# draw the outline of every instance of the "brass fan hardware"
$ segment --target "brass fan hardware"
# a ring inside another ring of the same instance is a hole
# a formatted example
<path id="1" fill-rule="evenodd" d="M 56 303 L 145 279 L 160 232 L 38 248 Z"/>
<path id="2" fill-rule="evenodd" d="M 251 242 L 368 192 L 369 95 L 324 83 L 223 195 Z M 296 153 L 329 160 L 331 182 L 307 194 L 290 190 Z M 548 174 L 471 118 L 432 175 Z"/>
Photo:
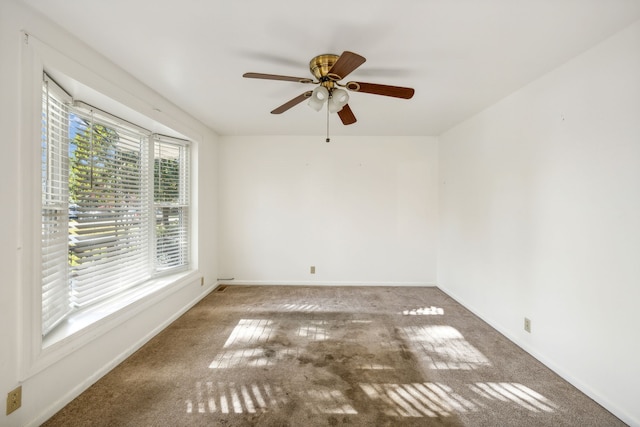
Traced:
<path id="1" fill-rule="evenodd" d="M 332 54 L 325 54 L 314 57 L 309 64 L 309 68 L 312 74 L 320 81 L 327 78 L 329 72 L 340 56 Z"/>
<path id="2" fill-rule="evenodd" d="M 356 92 L 360 90 L 360 84 L 359 84 L 356 82 L 348 82 L 346 85 L 346 86 L 349 90 L 356 91 Z"/>
<path id="3" fill-rule="evenodd" d="M 306 84 L 314 84 L 319 85 L 312 91 L 307 91 L 301 94 L 271 111 L 272 114 L 280 114 L 307 99 L 310 106 L 318 111 L 327 103 L 327 112 L 336 112 L 345 126 L 356 122 L 356 118 L 348 103 L 349 97 L 344 88 L 354 92 L 358 92 L 407 99 L 412 98 L 415 92 L 412 88 L 351 81 L 345 84 L 338 83 L 366 61 L 365 57 L 349 51 L 344 51 L 341 55 L 329 54 L 318 55 L 309 61 L 309 70 L 316 80 L 307 78 L 257 73 L 245 73 L 243 77 L 248 78 L 289 81 Z"/>

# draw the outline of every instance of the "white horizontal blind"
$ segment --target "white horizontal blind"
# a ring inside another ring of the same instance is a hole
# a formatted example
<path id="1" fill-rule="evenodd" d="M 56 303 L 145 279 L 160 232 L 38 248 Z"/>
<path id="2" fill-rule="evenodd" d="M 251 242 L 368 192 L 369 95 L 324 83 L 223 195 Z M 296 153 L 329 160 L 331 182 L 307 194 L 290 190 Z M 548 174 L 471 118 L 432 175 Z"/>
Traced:
<path id="1" fill-rule="evenodd" d="M 69 255 L 71 294 L 72 303 L 79 308 L 89 305 L 149 279 L 152 270 L 149 260 L 149 190 L 147 173 L 148 169 L 148 136 L 135 127 L 113 121 L 110 117 L 82 109 L 74 109 L 72 116 L 75 133 L 71 143 L 71 155 L 69 180 L 70 206 L 69 241 Z"/>
<path id="2" fill-rule="evenodd" d="M 189 263 L 189 224 L 190 184 L 189 179 L 190 151 L 188 142 L 155 134 L 154 141 L 154 199 L 156 243 L 155 252 L 155 265 L 156 271 L 163 271 L 183 267 Z"/>
<path id="3" fill-rule="evenodd" d="M 71 311 L 71 307 L 69 291 L 67 254 L 68 248 L 68 159 L 69 109 L 70 97 L 45 74 L 43 79 L 41 145 L 41 175 L 42 193 L 41 210 L 42 214 L 41 243 L 41 253 L 42 261 L 41 274 L 42 296 L 42 334 L 46 334 Z"/>
<path id="4" fill-rule="evenodd" d="M 186 268 L 190 261 L 190 146 L 188 141 L 157 135 L 152 138 L 149 131 L 78 101 L 73 104 L 70 96 L 45 74 L 43 82 L 41 157 L 42 216 L 41 272 L 42 282 L 42 331 L 45 336 L 72 312 L 110 298 L 118 298 L 118 294 L 134 286 L 144 284 L 156 274 Z"/>

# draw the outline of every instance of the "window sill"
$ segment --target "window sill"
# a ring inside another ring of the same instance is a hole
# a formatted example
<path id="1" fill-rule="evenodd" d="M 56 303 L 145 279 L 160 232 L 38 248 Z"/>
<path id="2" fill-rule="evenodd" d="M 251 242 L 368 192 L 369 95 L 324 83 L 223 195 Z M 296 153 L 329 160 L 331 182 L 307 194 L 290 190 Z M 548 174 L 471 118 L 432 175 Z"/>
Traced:
<path id="1" fill-rule="evenodd" d="M 81 345 L 109 330 L 140 312 L 160 299 L 190 283 L 198 278 L 198 271 L 190 270 L 163 276 L 153 279 L 148 282 L 114 298 L 105 301 L 72 314 L 43 338 L 42 345 L 43 352 L 59 347 L 66 347 L 65 343 L 73 340 L 75 348 L 79 344 Z M 81 339 L 80 344 L 75 340 Z"/>

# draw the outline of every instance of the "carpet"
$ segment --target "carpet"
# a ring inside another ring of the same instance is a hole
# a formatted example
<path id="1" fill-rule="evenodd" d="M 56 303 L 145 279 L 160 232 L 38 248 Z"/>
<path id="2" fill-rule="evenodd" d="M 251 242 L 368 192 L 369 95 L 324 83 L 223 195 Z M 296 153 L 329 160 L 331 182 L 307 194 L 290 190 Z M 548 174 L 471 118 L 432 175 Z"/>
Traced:
<path id="1" fill-rule="evenodd" d="M 626 425 L 437 288 L 359 287 L 228 286 L 209 295 L 46 422 L 44 426 L 458 426 L 622 426 Z"/>

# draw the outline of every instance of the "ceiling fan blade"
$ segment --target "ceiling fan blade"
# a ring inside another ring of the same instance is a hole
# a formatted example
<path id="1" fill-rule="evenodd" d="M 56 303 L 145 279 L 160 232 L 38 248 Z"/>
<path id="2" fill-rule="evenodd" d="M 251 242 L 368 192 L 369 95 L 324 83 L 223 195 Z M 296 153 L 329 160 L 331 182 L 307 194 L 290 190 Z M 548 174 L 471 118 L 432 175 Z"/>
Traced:
<path id="1" fill-rule="evenodd" d="M 350 108 L 348 104 L 347 104 L 337 113 L 341 120 L 344 125 L 348 125 L 352 124 L 356 122 L 356 118 L 354 114 Z"/>
<path id="2" fill-rule="evenodd" d="M 300 103 L 311 96 L 312 91 L 308 91 L 294 98 L 273 110 L 270 114 L 280 114 Z"/>
<path id="3" fill-rule="evenodd" d="M 344 78 L 353 71 L 365 62 L 367 59 L 355 53 L 348 51 L 344 51 L 339 57 L 338 59 L 328 72 L 326 76 L 334 80 L 340 80 Z"/>
<path id="4" fill-rule="evenodd" d="M 415 92 L 413 88 L 393 86 L 360 82 L 349 82 L 345 85 L 348 89 L 357 92 L 361 92 L 380 95 L 406 99 L 412 98 Z"/>
<path id="5" fill-rule="evenodd" d="M 250 72 L 243 74 L 243 77 L 248 78 L 262 79 L 273 80 L 277 80 L 290 81 L 302 83 L 313 83 L 313 80 L 308 78 L 295 77 L 278 75 L 257 73 Z"/>

